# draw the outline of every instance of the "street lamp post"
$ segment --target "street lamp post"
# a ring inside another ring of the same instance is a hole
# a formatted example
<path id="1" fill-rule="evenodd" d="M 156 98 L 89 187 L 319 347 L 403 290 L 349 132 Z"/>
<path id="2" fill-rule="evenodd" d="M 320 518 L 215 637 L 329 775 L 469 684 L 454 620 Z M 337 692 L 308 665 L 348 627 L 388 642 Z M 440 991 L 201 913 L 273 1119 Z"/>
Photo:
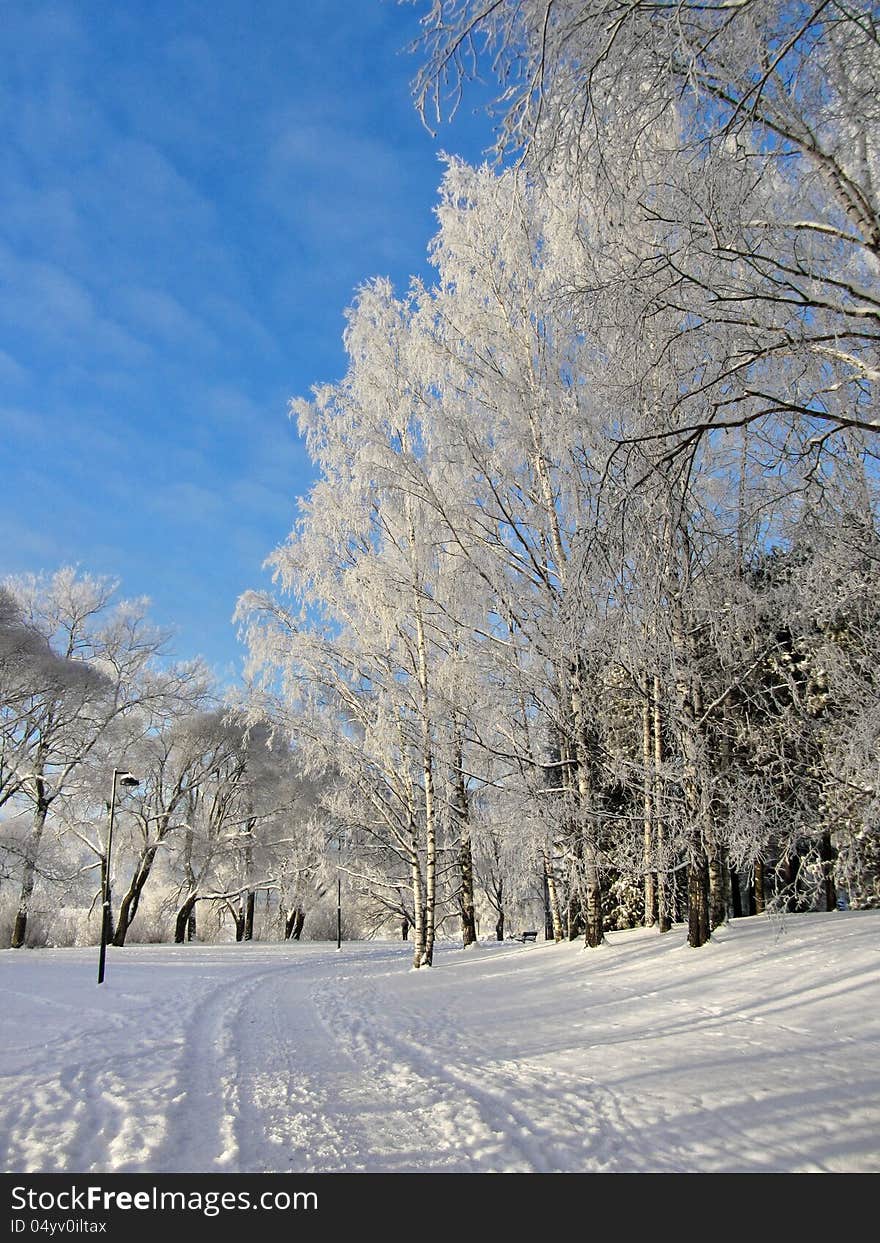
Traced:
<path id="1" fill-rule="evenodd" d="M 341 873 L 340 868 L 342 844 L 341 833 L 338 838 L 337 888 L 337 950 L 341 950 L 342 942 L 342 919 L 341 896 Z"/>
<path id="2" fill-rule="evenodd" d="M 101 936 L 98 971 L 98 984 L 104 983 L 106 948 L 108 942 L 111 910 L 110 877 L 111 856 L 117 784 L 131 788 L 137 787 L 140 783 L 138 778 L 128 771 L 114 769 L 113 771 L 106 852 L 105 851 L 102 891 L 102 907 Z"/>

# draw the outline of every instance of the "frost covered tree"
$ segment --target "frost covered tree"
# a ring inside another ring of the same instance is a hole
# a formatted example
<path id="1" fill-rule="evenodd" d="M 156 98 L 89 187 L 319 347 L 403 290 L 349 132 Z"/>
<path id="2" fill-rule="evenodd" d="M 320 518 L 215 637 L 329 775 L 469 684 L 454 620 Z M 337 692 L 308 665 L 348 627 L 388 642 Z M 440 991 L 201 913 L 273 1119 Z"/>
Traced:
<path id="1" fill-rule="evenodd" d="M 12 943 L 15 948 L 25 944 L 30 906 L 38 874 L 40 850 L 49 817 L 87 776 L 89 765 L 102 758 L 101 746 L 109 736 L 155 704 L 175 699 L 192 678 L 189 668 L 165 671 L 157 663 L 167 640 L 148 621 L 145 601 L 112 601 L 118 586 L 108 580 L 82 575 L 68 567 L 50 577 L 26 576 L 6 580 L 7 598 L 13 599 L 20 621 L 31 638 L 35 663 L 26 666 L 18 695 L 4 696 L 4 762 L 15 774 L 18 799 L 30 808 L 30 827 L 17 848 L 21 851 L 21 880 Z"/>
<path id="2" fill-rule="evenodd" d="M 248 722 L 246 709 L 219 706 L 180 722 L 175 741 L 179 751 L 170 789 L 177 797 L 179 825 L 166 844 L 171 895 L 165 905 L 173 908 L 173 933 L 176 943 L 191 940 L 196 936 L 198 903 L 207 902 L 233 920 L 237 940 L 252 940 L 257 892 L 277 892 L 290 871 L 298 842 L 296 830 L 303 817 L 302 794 L 296 762 L 283 735 Z"/>
<path id="3" fill-rule="evenodd" d="M 431 965 L 436 930 L 439 823 L 433 669 L 437 647 L 437 606 L 433 597 L 437 570 L 426 513 L 405 487 L 406 465 L 420 453 L 395 324 L 401 310 L 380 286 L 365 290 L 350 317 L 347 339 L 352 365 L 344 383 L 317 391 L 315 401 L 297 407 L 307 442 L 325 477 L 313 489 L 299 528 L 273 556 L 282 585 L 293 594 L 301 612 L 306 608 L 323 611 L 322 631 L 266 598 L 250 595 L 242 603 L 256 666 L 283 671 L 290 699 L 297 703 L 297 736 L 310 742 L 319 763 L 337 768 L 350 793 L 358 790 L 360 799 L 341 814 L 340 832 L 363 828 L 406 859 L 412 882 L 415 965 Z"/>
<path id="4" fill-rule="evenodd" d="M 516 168 L 480 169 L 448 160 L 431 252 L 437 279 L 396 296 L 386 280 L 365 285 L 348 317 L 346 378 L 293 405 L 320 477 L 288 542 L 273 554 L 279 591 L 242 600 L 255 669 L 278 688 L 287 718 L 316 768 L 336 774 L 323 805 L 378 913 L 413 923 L 416 965 L 430 963 L 436 929 L 456 910 L 467 942 L 479 896 L 506 923 L 511 884 L 542 889 L 549 933 L 601 945 L 606 925 L 688 923 L 689 944 L 700 947 L 726 917 L 771 901 L 830 902 L 842 829 L 870 887 L 874 738 L 861 704 L 875 701 L 866 659 L 876 528 L 876 269 L 874 140 L 858 128 L 875 114 L 873 8 L 802 7 L 755 0 L 724 6 L 539 2 L 490 4 L 436 0 L 425 15 L 428 61 L 419 88 L 422 103 L 458 86 L 487 46 L 505 78 L 500 145 L 526 156 Z M 817 568 L 853 588 L 830 622 Z M 845 520 L 847 486 L 859 488 L 859 521 Z"/>
<path id="5" fill-rule="evenodd" d="M 820 441 L 851 426 L 876 432 L 880 242 L 878 77 L 880 73 L 877 5 L 871 0 L 852 5 L 753 0 L 715 6 L 684 0 L 661 3 L 545 0 L 484 4 L 471 0 L 432 0 L 423 17 L 425 62 L 415 90 L 423 113 L 455 107 L 465 80 L 490 58 L 501 81 L 499 149 L 526 152 L 534 172 L 567 180 L 569 196 L 586 193 L 601 206 L 606 229 L 625 238 L 644 222 L 653 225 L 655 245 L 640 255 L 646 275 L 663 280 L 644 308 L 649 316 L 675 306 L 683 319 L 679 330 L 700 336 L 705 364 L 683 382 L 670 425 L 654 433 L 665 452 L 680 453 L 712 427 L 764 423 L 801 426 Z M 723 349 L 711 348 L 720 333 Z"/>

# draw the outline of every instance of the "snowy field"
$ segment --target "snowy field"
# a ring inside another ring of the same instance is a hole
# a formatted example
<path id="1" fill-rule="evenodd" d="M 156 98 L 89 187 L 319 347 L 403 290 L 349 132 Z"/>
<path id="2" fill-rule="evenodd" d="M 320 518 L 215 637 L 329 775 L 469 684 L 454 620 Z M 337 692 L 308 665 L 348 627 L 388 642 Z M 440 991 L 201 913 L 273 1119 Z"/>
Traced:
<path id="1" fill-rule="evenodd" d="M 699 952 L 688 949 L 681 926 L 663 939 L 651 929 L 611 934 L 607 947 L 588 953 L 577 945 L 485 945 L 470 951 L 442 947 L 434 970 L 413 972 L 402 944 L 298 945 L 135 947 L 109 953 L 107 983 L 98 988 L 94 950 L 8 951 L 1 953 L 0 1140 L 6 1172 L 627 1171 L 880 1171 L 880 911 L 739 920 Z"/>

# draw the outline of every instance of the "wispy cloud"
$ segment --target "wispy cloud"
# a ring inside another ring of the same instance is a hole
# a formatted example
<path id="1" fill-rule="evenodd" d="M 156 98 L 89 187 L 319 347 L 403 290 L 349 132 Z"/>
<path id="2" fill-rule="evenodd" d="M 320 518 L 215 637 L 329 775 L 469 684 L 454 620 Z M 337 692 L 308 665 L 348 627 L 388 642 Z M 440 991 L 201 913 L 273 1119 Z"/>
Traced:
<path id="1" fill-rule="evenodd" d="M 140 329 L 146 336 L 159 339 L 163 343 L 198 353 L 211 353 L 219 348 L 219 341 L 213 332 L 195 315 L 182 306 L 177 299 L 161 289 L 152 289 L 141 286 L 128 286 L 115 292 L 115 302 L 124 311 L 126 320 Z"/>
<path id="2" fill-rule="evenodd" d="M 175 480 L 155 490 L 149 490 L 143 498 L 145 505 L 152 511 L 171 518 L 185 526 L 213 526 L 226 505 L 223 489 L 209 487 L 186 480 Z"/>
<path id="3" fill-rule="evenodd" d="M 148 347 L 118 322 L 101 313 L 91 290 L 82 282 L 56 265 L 48 262 L 21 259 L 7 246 L 0 243 L 0 283 L 4 286 L 5 296 L 0 302 L 0 322 L 10 339 L 23 340 L 28 349 L 49 347 L 57 349 L 95 352 L 104 356 L 114 356 L 134 365 L 145 363 L 150 355 Z"/>
<path id="4" fill-rule="evenodd" d="M 28 371 L 8 353 L 0 348 L 0 383 L 12 387 L 24 383 L 29 377 Z"/>
<path id="5" fill-rule="evenodd" d="M 0 432 L 8 451 L 12 448 L 12 441 L 16 440 L 23 445 L 30 446 L 45 441 L 51 426 L 47 418 L 32 410 L 5 406 L 0 408 Z"/>

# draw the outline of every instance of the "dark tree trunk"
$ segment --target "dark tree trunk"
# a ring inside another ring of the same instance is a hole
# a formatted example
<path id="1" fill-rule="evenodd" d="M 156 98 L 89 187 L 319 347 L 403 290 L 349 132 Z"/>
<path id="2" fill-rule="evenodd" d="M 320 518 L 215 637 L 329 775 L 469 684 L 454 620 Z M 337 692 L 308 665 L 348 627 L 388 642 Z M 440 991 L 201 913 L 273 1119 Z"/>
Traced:
<path id="1" fill-rule="evenodd" d="M 305 911 L 300 905 L 287 912 L 285 920 L 285 940 L 289 939 L 300 940 L 301 935 L 305 919 Z"/>
<path id="2" fill-rule="evenodd" d="M 468 795 L 464 777 L 463 744 L 460 725 L 456 722 L 453 786 L 455 793 L 455 809 L 460 835 L 459 859 L 460 881 L 459 902 L 463 947 L 466 948 L 477 941 L 474 889 L 474 875 Z"/>
<path id="3" fill-rule="evenodd" d="M 130 889 L 123 897 L 112 941 L 113 945 L 117 947 L 124 946 L 127 934 L 137 910 L 138 896 Z"/>
<path id="4" fill-rule="evenodd" d="M 662 764 L 664 759 L 661 698 L 662 688 L 659 676 L 655 675 L 653 679 L 652 702 L 655 787 L 653 800 L 658 868 L 656 889 L 657 901 L 657 922 L 660 933 L 668 933 L 672 928 L 671 901 L 668 877 L 666 869 L 666 835 L 663 813 Z"/>
<path id="5" fill-rule="evenodd" d="M 26 937 L 28 913 L 27 908 L 20 906 L 16 914 L 11 941 L 11 948 L 20 948 L 24 946 Z M 30 896 L 30 892 L 27 896 L 29 902 Z"/>
<path id="6" fill-rule="evenodd" d="M 243 940 L 248 941 L 253 941 L 255 904 L 255 891 L 248 891 L 245 900 L 245 905 L 243 927 Z"/>
<path id="7" fill-rule="evenodd" d="M 186 901 L 178 914 L 175 930 L 175 943 L 181 943 L 185 940 L 191 942 L 196 938 L 196 898 L 194 892 L 192 898 Z M 187 884 L 191 891 L 195 891 L 196 883 L 192 863 L 192 859 L 194 836 L 192 828 L 188 828 L 184 840 L 184 870 Z"/>
<path id="8" fill-rule="evenodd" d="M 765 870 L 763 860 L 757 859 L 754 865 L 753 890 L 753 914 L 760 914 L 764 913 L 766 907 L 765 886 Z"/>
<path id="9" fill-rule="evenodd" d="M 787 859 L 782 870 L 789 893 L 787 904 L 787 910 L 792 913 L 802 913 L 805 909 L 803 889 L 800 880 L 802 861 L 800 855 L 795 851 Z"/>
<path id="10" fill-rule="evenodd" d="M 714 840 L 714 832 L 707 859 L 709 880 L 709 905 L 710 929 L 713 931 L 727 921 L 727 880 L 729 873 L 724 847 Z"/>
<path id="11" fill-rule="evenodd" d="M 656 875 L 653 868 L 655 829 L 653 804 L 655 777 L 653 766 L 653 738 L 650 683 L 646 679 L 642 718 L 643 813 L 643 851 L 642 856 L 644 873 L 643 884 L 643 924 L 651 927 L 656 921 Z"/>
<path id="12" fill-rule="evenodd" d="M 691 842 L 691 855 L 688 868 L 688 944 L 692 947 L 700 947 L 708 941 L 710 936 L 709 873 L 708 862 L 701 841 L 698 839 Z"/>
<path id="13" fill-rule="evenodd" d="M 569 899 L 567 906 L 567 933 L 569 941 L 573 941 L 579 938 L 586 926 L 583 911 L 583 906 L 580 893 L 576 890 Z"/>
<path id="14" fill-rule="evenodd" d="M 401 923 L 401 937 L 403 941 L 408 941 L 410 925 L 410 922 L 408 918 L 404 918 Z"/>
<path id="15" fill-rule="evenodd" d="M 141 855 L 127 891 L 123 897 L 113 938 L 113 945 L 119 947 L 124 946 L 127 934 L 137 912 L 142 891 L 149 877 L 158 847 L 154 845 Z"/>
<path id="16" fill-rule="evenodd" d="M 545 941 L 550 941 L 554 939 L 553 917 L 551 908 L 546 862 L 542 873 L 544 912 L 544 937 Z"/>
<path id="17" fill-rule="evenodd" d="M 181 944 L 188 940 L 193 940 L 195 933 L 195 912 L 196 898 L 194 895 L 187 898 L 176 915 L 174 939 L 175 943 Z"/>
<path id="18" fill-rule="evenodd" d="M 824 905 L 826 911 L 833 911 L 837 909 L 837 894 L 834 876 L 834 863 L 837 857 L 837 853 L 832 843 L 830 832 L 826 832 L 821 835 L 819 850 L 822 863 L 824 891 Z"/>
<path id="19" fill-rule="evenodd" d="M 504 941 L 505 917 L 505 886 L 502 878 L 493 878 L 491 886 L 491 895 L 492 905 L 497 915 L 495 927 L 497 941 Z"/>
<path id="20" fill-rule="evenodd" d="M 738 873 L 732 867 L 730 870 L 730 887 L 732 911 L 733 918 L 741 918 L 743 915 L 743 906 Z"/>
<path id="21" fill-rule="evenodd" d="M 602 896 L 600 879 L 595 865 L 591 862 L 588 871 L 586 887 L 586 913 L 585 948 L 596 948 L 604 943 L 604 927 L 602 909 Z M 592 848 L 588 846 L 588 851 L 592 856 Z"/>
<path id="22" fill-rule="evenodd" d="M 670 909 L 671 903 L 668 880 L 665 874 L 658 877 L 658 912 L 657 925 L 660 933 L 666 933 L 670 931 L 673 925 Z"/>

